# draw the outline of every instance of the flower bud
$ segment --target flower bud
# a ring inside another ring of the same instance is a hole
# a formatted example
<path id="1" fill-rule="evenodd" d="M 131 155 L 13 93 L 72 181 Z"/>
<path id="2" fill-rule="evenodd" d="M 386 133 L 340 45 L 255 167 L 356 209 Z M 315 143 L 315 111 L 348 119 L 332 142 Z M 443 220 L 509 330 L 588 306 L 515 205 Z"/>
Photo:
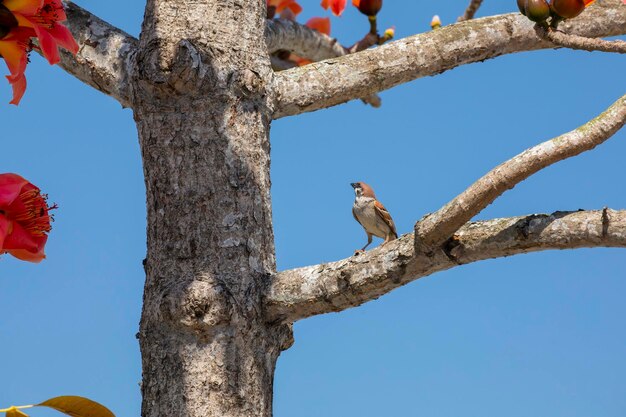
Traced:
<path id="1" fill-rule="evenodd" d="M 382 0 L 352 0 L 352 4 L 358 8 L 360 12 L 368 16 L 375 16 L 379 12 L 382 7 Z"/>
<path id="2" fill-rule="evenodd" d="M 573 18 L 577 16 L 584 10 L 585 6 L 585 2 L 582 0 L 551 0 L 550 6 L 553 12 L 560 17 L 564 19 L 568 19 Z"/>
<path id="3" fill-rule="evenodd" d="M 438 15 L 434 15 L 430 23 L 430 25 L 433 30 L 438 29 L 442 26 L 440 18 Z"/>
<path id="4" fill-rule="evenodd" d="M 550 15 L 550 8 L 546 0 L 524 0 L 525 14 L 531 21 L 538 22 L 542 22 L 546 20 Z"/>

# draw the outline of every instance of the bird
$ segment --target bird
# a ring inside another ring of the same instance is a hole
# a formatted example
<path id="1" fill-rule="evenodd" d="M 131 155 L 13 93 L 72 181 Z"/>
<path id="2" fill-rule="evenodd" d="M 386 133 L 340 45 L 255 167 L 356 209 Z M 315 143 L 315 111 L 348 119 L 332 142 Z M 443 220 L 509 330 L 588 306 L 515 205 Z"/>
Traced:
<path id="1" fill-rule="evenodd" d="M 362 253 L 372 242 L 372 236 L 376 236 L 385 240 L 381 246 L 386 244 L 391 241 L 398 238 L 398 236 L 394 222 L 390 214 L 384 206 L 377 200 L 373 190 L 369 185 L 363 182 L 357 182 L 349 184 L 353 187 L 355 194 L 355 199 L 352 210 L 353 215 L 355 219 L 364 229 L 368 238 L 367 244 L 359 250 L 355 250 L 355 255 Z"/>

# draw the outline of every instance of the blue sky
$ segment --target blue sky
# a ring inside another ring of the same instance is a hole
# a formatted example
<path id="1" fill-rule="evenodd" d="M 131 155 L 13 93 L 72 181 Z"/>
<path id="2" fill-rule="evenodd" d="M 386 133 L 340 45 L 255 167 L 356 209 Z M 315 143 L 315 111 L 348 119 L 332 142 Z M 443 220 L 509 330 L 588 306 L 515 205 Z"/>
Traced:
<path id="1" fill-rule="evenodd" d="M 295 345 L 279 357 L 275 383 L 275 417 L 417 416 L 424 417 L 480 416 L 623 417 L 626 412 L 626 337 L 623 319 L 626 315 L 626 251 L 617 248 L 537 253 L 468 265 L 422 279 L 358 308 L 295 323 Z M 145 208 L 141 161 L 132 112 L 34 56 L 27 72 L 29 87 L 19 108 L 1 103 L 2 146 L 0 172 L 18 172 L 42 188 L 59 207 L 47 249 L 48 259 L 38 265 L 17 262 L 8 256 L 0 258 L 0 331 L 3 378 L 0 383 L 0 406 L 31 403 L 62 394 L 86 395 L 110 407 L 119 416 L 139 416 L 140 355 L 136 339 L 144 278 L 141 262 L 145 254 Z M 626 61 L 621 56 L 596 53 L 551 50 L 513 55 L 463 67 L 382 93 L 383 108 L 372 109 L 357 102 L 272 123 L 272 188 L 278 267 L 284 269 L 342 259 L 364 244 L 365 235 L 350 214 L 353 197 L 349 182 L 369 182 L 395 219 L 400 234 L 411 232 L 415 220 L 445 203 L 494 166 L 529 147 L 587 122 L 623 94 Z M 626 208 L 625 177 L 626 134 L 624 130 L 593 151 L 549 168 L 508 192 L 478 216 L 483 219 L 572 209 Z M 465 1 L 386 1 L 380 19 L 383 27 L 395 25 L 398 38 L 426 30 L 433 13 L 449 24 L 465 9 Z M 142 2 L 88 0 L 77 3 L 136 36 L 143 16 Z M 366 20 L 350 7 L 342 19 L 333 19 L 333 34 L 348 45 L 368 29 Z M 515 1 L 485 1 L 479 16 L 515 11 Z M 303 0 L 304 18 L 322 13 L 317 1 Z M 11 89 L 0 82 L 0 103 L 9 102 Z M 53 416 L 54 412 L 32 411 L 32 415 Z"/>

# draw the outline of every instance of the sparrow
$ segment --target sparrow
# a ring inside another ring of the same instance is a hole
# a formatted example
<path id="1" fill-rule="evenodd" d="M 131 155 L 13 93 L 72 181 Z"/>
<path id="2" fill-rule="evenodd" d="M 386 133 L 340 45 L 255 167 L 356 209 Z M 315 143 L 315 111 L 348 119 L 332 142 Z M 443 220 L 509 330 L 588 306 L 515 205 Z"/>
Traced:
<path id="1" fill-rule="evenodd" d="M 398 238 L 396 228 L 391 216 L 384 206 L 376 198 L 373 189 L 368 185 L 362 182 L 351 183 L 355 193 L 355 199 L 352 210 L 353 215 L 356 221 L 361 224 L 367 234 L 368 240 L 366 245 L 362 249 L 355 251 L 355 256 L 364 251 L 372 242 L 372 236 L 376 236 L 384 239 L 383 245 L 393 240 Z"/>

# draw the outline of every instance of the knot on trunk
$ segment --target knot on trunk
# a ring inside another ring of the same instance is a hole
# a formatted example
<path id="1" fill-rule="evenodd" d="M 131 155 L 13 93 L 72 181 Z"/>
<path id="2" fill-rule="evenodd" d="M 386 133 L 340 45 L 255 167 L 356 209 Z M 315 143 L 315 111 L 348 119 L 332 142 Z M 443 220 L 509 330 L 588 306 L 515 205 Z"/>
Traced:
<path id="1" fill-rule="evenodd" d="M 176 327 L 181 325 L 195 333 L 202 334 L 211 334 L 218 327 L 226 325 L 230 322 L 233 312 L 233 297 L 225 286 L 214 280 L 197 280 L 178 290 L 164 295 L 161 310 L 162 316 Z"/>
<path id="2" fill-rule="evenodd" d="M 245 68 L 231 73 L 229 83 L 233 90 L 238 96 L 248 98 L 256 96 L 261 97 L 265 95 L 265 83 L 260 74 L 250 69 Z"/>

